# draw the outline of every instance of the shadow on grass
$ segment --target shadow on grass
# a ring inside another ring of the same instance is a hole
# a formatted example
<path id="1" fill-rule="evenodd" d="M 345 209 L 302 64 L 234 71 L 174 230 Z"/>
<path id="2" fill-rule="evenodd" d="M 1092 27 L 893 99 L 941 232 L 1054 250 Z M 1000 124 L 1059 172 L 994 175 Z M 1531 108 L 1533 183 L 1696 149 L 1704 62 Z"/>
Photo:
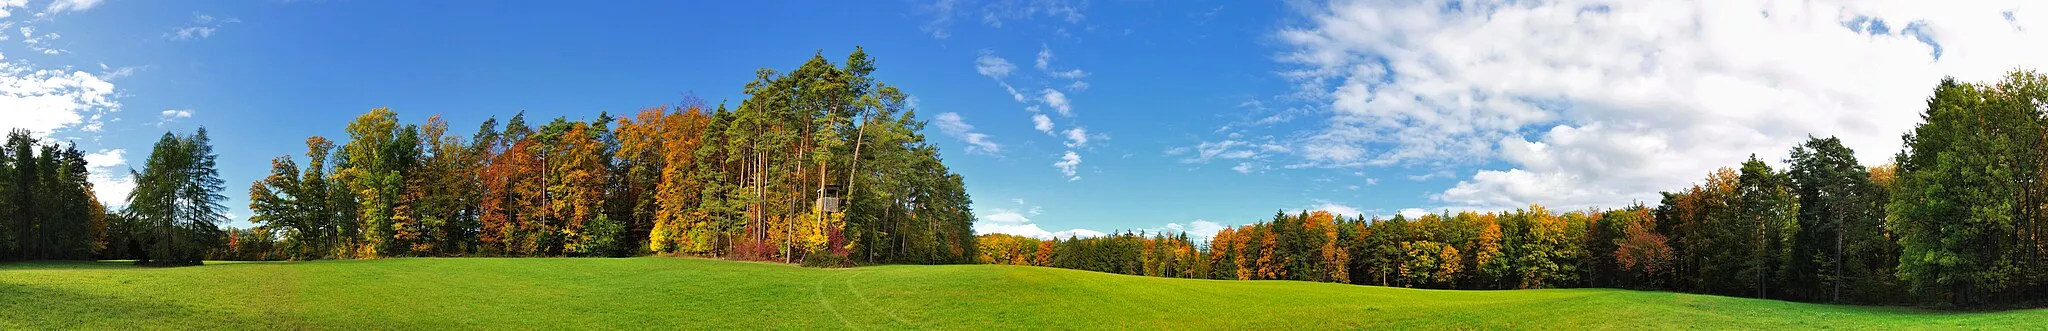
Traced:
<path id="1" fill-rule="evenodd" d="M 146 266 L 136 265 L 134 260 L 102 260 L 94 261 L 72 260 L 46 260 L 42 261 L 28 261 L 0 262 L 0 271 L 15 270 L 68 270 L 101 269 L 108 270 L 131 269 L 141 270 L 154 269 L 226 266 L 239 266 L 290 263 L 283 261 L 206 261 L 203 265 L 185 266 Z"/>
<path id="2" fill-rule="evenodd" d="M 43 286 L 6 283 L 0 283 L 0 301 L 0 319 L 12 324 L 26 325 L 31 329 L 45 328 L 52 329 L 73 329 L 106 321 L 134 321 L 171 316 L 182 316 L 194 313 L 190 309 L 172 302 L 164 301 L 147 301 L 81 292 L 76 290 Z M 94 263 L 84 262 L 76 265 L 91 265 Z"/>
<path id="3" fill-rule="evenodd" d="M 46 261 L 34 261 L 0 262 L 0 271 L 13 270 L 55 270 L 78 269 L 123 269 L 142 268 L 134 265 L 133 261 L 127 260 L 76 261 L 64 260 L 50 260 Z"/>
<path id="4" fill-rule="evenodd" d="M 1958 306 L 1938 304 L 1892 303 L 1839 303 L 1798 301 L 1781 299 L 1760 298 L 1709 293 L 1696 293 L 1643 289 L 1609 288 L 1576 288 L 1572 289 L 1545 289 L 1539 291 L 1593 291 L 1674 296 L 1673 300 L 1683 300 L 1685 306 L 1698 309 L 1711 309 L 1731 302 L 1704 302 L 1696 300 L 1707 298 L 1738 301 L 1751 300 L 1762 303 L 1781 305 L 1786 309 L 1796 309 L 1804 307 L 1823 307 L 1853 311 L 1905 315 L 1944 316 L 1954 316 L 1959 317 L 1981 315 L 1994 315 L 2035 311 L 2048 312 L 2048 302 L 2027 302 Z M 1529 291 L 1527 290 L 1507 290 L 1511 291 Z M 1693 299 L 1681 299 L 1688 296 Z"/>

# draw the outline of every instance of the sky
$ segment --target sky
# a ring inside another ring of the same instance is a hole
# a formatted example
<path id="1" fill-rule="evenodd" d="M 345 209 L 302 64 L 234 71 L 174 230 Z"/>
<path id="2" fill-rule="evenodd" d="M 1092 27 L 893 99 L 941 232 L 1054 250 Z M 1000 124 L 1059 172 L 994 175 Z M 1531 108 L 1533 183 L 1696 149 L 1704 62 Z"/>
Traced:
<path id="1" fill-rule="evenodd" d="M 1981 83 L 2048 61 L 2048 6 L 2021 0 L 1947 1 L 1542 1 L 1088 1 L 1042 0 L 832 1 L 596 1 L 566 5 L 556 2 L 12 0 L 0 0 L 0 127 L 24 128 L 88 151 L 97 195 L 117 208 L 134 185 L 128 175 L 160 135 L 206 127 L 216 144 L 234 226 L 249 227 L 245 186 L 265 175 L 272 157 L 303 154 L 308 135 L 345 140 L 344 123 L 374 107 L 389 107 L 411 124 L 439 114 L 463 135 L 489 117 L 594 119 L 695 97 L 736 106 L 757 68 L 789 70 L 816 54 L 838 61 L 860 46 L 879 62 L 875 78 L 911 93 L 927 134 L 973 196 L 977 232 L 1049 237 L 1125 231 L 1181 231 L 1202 238 L 1221 228 L 1270 219 L 1273 213 L 1321 210 L 1367 217 L 1463 210 L 1506 210 L 1540 203 L 1556 211 L 1656 203 L 1659 191 L 1676 190 L 1752 155 L 1781 165 L 1788 149 L 1810 136 L 1840 136 L 1864 164 L 1881 164 L 1898 152 L 1933 86 L 1944 76 Z"/>

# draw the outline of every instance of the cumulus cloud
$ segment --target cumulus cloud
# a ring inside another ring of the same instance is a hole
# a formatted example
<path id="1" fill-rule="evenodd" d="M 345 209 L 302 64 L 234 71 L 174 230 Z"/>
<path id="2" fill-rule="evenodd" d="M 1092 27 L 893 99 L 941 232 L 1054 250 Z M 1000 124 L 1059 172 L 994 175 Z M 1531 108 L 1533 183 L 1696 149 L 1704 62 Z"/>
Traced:
<path id="1" fill-rule="evenodd" d="M 109 149 L 83 155 L 88 167 L 88 181 L 92 184 L 95 195 L 100 202 L 114 208 L 119 208 L 126 205 L 126 198 L 134 189 L 136 185 L 126 168 L 125 149 Z"/>
<path id="2" fill-rule="evenodd" d="M 39 69 L 24 61 L 4 61 L 4 55 L 0 55 L 0 110 L 0 122 L 10 127 L 27 129 L 40 138 L 60 129 L 72 129 L 94 133 L 101 129 L 108 113 L 119 110 L 120 104 L 116 99 L 115 85 L 91 73 L 65 69 Z"/>
<path id="3" fill-rule="evenodd" d="M 1215 222 L 1197 219 L 1186 224 L 1176 223 L 1168 223 L 1161 227 L 1148 229 L 1144 229 L 1143 232 L 1151 233 L 1174 234 L 1184 233 L 1192 240 L 1203 242 L 1214 237 L 1215 233 L 1219 232 L 1226 227 Z"/>
<path id="4" fill-rule="evenodd" d="M 1065 94 L 1055 89 L 1046 88 L 1042 90 L 1040 97 L 1040 101 L 1046 105 L 1052 108 L 1059 114 L 1063 116 L 1071 116 L 1071 105 L 1069 100 Z"/>
<path id="5" fill-rule="evenodd" d="M 1000 233 L 1044 239 L 1079 237 L 1103 237 L 1104 233 L 1093 230 L 1077 228 L 1060 231 L 1047 231 L 1031 220 L 1029 216 L 1036 216 L 1039 212 L 1036 206 L 1027 211 L 1004 208 L 988 208 L 978 217 L 978 221 L 972 226 L 977 235 Z"/>
<path id="6" fill-rule="evenodd" d="M 1275 36 L 1287 47 L 1277 58 L 1294 67 L 1283 74 L 1296 85 L 1295 95 L 1315 100 L 1328 118 L 1295 142 L 1305 163 L 1327 166 L 1481 164 L 1499 160 L 1504 168 L 1483 169 L 1431 198 L 1446 205 L 1494 209 L 1540 203 L 1561 208 L 1620 205 L 1695 181 L 1713 168 L 1735 164 L 1751 153 L 1774 160 L 1808 135 L 1839 136 L 1867 162 L 1879 162 L 1899 150 L 1898 137 L 1915 123 L 1931 87 L 1944 75 L 1967 81 L 1994 80 L 2010 68 L 2038 68 L 2048 61 L 2048 35 L 2035 32 L 2048 27 L 2048 14 L 2017 0 L 1916 2 L 1826 0 L 1797 2 L 1754 0 L 1691 2 L 1560 0 L 1550 1 L 1339 1 L 1301 6 L 1302 23 L 1280 29 Z"/>
<path id="7" fill-rule="evenodd" d="M 996 154 L 1001 152 L 1001 146 L 991 140 L 989 135 L 973 131 L 973 126 L 966 123 L 958 113 L 948 112 L 937 115 L 934 122 L 942 133 L 960 140 L 968 145 L 966 152 L 972 154 Z"/>
<path id="8" fill-rule="evenodd" d="M 1034 129 L 1047 134 L 1054 134 L 1054 124 L 1048 116 L 1043 114 L 1033 114 L 1032 117 L 1033 125 Z"/>
<path id="9" fill-rule="evenodd" d="M 1064 131 L 1064 136 L 1066 139 L 1065 145 L 1070 148 L 1078 148 L 1085 147 L 1089 141 L 1089 137 L 1085 128 L 1081 127 L 1075 127 Z M 1048 130 L 1051 127 L 1047 126 Z"/>
<path id="10" fill-rule="evenodd" d="M 1071 150 L 1065 152 L 1059 161 L 1053 164 L 1066 177 L 1068 181 L 1076 181 L 1080 178 L 1077 173 L 1081 160 L 1081 156 Z"/>
<path id="11" fill-rule="evenodd" d="M 0 0 L 0 18 L 10 17 L 13 10 L 27 7 L 27 0 Z"/>
<path id="12" fill-rule="evenodd" d="M 1355 217 L 1366 214 L 1362 210 L 1351 206 L 1326 200 L 1316 199 L 1313 205 L 1299 211 L 1327 211 L 1335 215 L 1347 217 Z"/>

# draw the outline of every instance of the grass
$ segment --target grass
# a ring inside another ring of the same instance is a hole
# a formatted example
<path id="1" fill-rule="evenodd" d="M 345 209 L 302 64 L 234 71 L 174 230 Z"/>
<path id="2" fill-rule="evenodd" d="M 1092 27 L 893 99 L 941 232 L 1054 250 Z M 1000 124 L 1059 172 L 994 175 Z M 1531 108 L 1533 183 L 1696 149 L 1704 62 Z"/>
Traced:
<path id="1" fill-rule="evenodd" d="M 1227 281 L 1164 279 L 1034 267 L 975 265 L 947 266 L 879 266 L 844 269 L 809 269 L 784 265 L 681 258 L 584 259 L 516 259 L 464 258 L 258 263 L 213 263 L 201 267 L 141 268 L 113 262 L 52 262 L 0 264 L 0 329 L 745 329 L 1603 329 L 2034 329 L 2048 324 L 2048 310 L 1981 312 L 1939 312 L 1890 307 L 1837 306 L 1697 295 L 1604 289 L 1490 291 L 1439 291 L 1283 281 Z"/>

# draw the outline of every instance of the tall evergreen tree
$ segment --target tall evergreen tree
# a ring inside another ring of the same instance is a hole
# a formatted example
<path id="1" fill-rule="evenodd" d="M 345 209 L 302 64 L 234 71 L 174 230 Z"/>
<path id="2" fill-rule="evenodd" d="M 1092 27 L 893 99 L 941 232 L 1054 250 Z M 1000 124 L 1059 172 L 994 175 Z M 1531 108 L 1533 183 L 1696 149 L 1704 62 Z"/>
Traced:
<path id="1" fill-rule="evenodd" d="M 1872 195 L 1878 188 L 1872 183 L 1869 170 L 1858 163 L 1852 151 L 1836 138 L 1811 138 L 1791 151 L 1789 175 L 1795 192 L 1799 198 L 1799 231 L 1795 238 L 1790 270 L 1792 276 L 1791 284 L 1801 297 L 1840 302 L 1845 284 L 1852 289 L 1874 285 L 1866 259 L 1872 257 L 1871 252 L 1856 252 L 1857 248 L 1868 247 L 1870 242 L 1888 240 L 1880 235 L 1882 210 L 1873 210 Z"/>
<path id="2" fill-rule="evenodd" d="M 40 250 L 37 229 L 44 215 L 40 192 L 44 189 L 42 184 L 44 164 L 36 158 L 37 143 L 28 130 L 14 129 L 8 135 L 5 147 L 6 157 L 11 160 L 13 173 L 10 179 L 5 185 L 9 186 L 5 199 L 11 202 L 11 214 L 6 216 L 9 230 L 7 241 L 11 242 L 14 254 L 9 257 L 17 259 L 32 259 Z"/>
<path id="3" fill-rule="evenodd" d="M 205 129 L 201 128 L 191 136 L 182 137 L 166 132 L 153 149 L 143 171 L 132 173 L 137 183 L 136 189 L 130 194 L 127 215 L 147 228 L 140 235 L 147 237 L 148 247 L 137 263 L 153 265 L 186 265 L 199 264 L 205 253 L 217 245 L 223 233 L 215 224 L 224 220 L 224 207 L 219 203 L 226 198 L 219 194 L 223 184 L 214 168 L 216 155 L 212 153 Z"/>

